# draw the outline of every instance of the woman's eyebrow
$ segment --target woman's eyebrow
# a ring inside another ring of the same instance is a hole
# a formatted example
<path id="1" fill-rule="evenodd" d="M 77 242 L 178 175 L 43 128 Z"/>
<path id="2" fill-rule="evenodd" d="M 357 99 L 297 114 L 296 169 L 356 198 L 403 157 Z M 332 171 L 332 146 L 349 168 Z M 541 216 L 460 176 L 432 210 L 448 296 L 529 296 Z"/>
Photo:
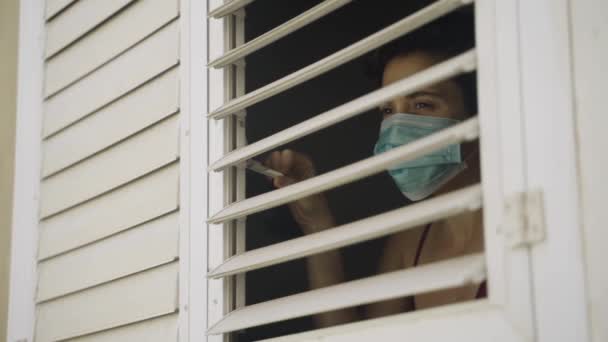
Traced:
<path id="1" fill-rule="evenodd" d="M 433 88 L 428 88 L 406 95 L 405 96 L 409 98 L 414 98 L 420 96 L 432 96 L 437 97 L 444 98 L 444 94 L 439 89 Z M 380 110 L 391 105 L 390 101 L 378 105 L 377 109 Z"/>
<path id="2" fill-rule="evenodd" d="M 443 95 L 440 91 L 433 89 L 427 89 L 419 91 L 418 91 L 408 95 L 408 97 L 415 98 L 413 97 L 422 96 L 430 96 L 443 97 Z"/>

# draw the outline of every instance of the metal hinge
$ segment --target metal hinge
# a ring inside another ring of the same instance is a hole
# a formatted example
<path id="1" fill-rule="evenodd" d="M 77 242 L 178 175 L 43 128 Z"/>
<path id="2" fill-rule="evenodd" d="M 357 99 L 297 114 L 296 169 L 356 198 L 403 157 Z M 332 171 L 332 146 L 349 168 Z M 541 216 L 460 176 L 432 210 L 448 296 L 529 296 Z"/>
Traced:
<path id="1" fill-rule="evenodd" d="M 545 238 L 544 202 L 542 191 L 538 190 L 533 191 L 518 193 L 507 199 L 505 209 L 504 215 L 505 220 L 502 229 L 505 235 L 506 240 L 510 247 L 515 248 L 534 245 L 542 242 Z"/>

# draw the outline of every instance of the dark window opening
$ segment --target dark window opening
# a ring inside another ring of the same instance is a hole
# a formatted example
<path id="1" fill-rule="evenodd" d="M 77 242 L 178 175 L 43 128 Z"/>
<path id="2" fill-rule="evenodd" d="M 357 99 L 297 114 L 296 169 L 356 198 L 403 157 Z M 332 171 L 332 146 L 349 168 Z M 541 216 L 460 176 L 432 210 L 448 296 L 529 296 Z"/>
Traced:
<path id="1" fill-rule="evenodd" d="M 370 35 L 418 10 L 433 1 L 384 2 L 361 0 L 353 2 L 317 21 L 248 56 L 246 60 L 246 92 L 250 92 L 315 62 Z M 252 143 L 375 90 L 379 88 L 378 79 L 369 75 L 369 53 L 329 72 L 255 105 L 247 109 L 247 142 Z M 304 153 L 313 159 L 318 175 L 372 156 L 382 118 L 378 108 L 280 147 Z M 385 172 L 326 192 L 330 207 L 338 225 L 355 221 L 409 204 L 386 171 Z M 305 258 L 246 273 L 246 304 L 250 305 L 302 292 L 309 290 Z M 302 236 L 302 232 L 285 205 L 247 217 L 247 251 Z M 294 17 L 321 2 L 317 0 L 284 1 L 280 0 L 253 1 L 246 9 L 246 42 L 251 40 Z M 387 240 L 385 237 L 347 247 L 341 249 L 347 281 L 377 274 L 378 264 Z M 258 340 L 315 329 L 312 317 L 305 317 L 248 329 L 235 334 L 239 342 Z M 264 176 L 247 171 L 247 197 L 252 197 L 275 189 Z M 264 161 L 266 155 L 255 157 Z"/>

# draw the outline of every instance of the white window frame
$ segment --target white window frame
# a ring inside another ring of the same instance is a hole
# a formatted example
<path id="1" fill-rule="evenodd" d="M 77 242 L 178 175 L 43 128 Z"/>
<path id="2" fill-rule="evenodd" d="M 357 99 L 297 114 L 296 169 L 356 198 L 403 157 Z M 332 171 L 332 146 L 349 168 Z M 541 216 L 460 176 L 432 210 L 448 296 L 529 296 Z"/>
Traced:
<path id="1" fill-rule="evenodd" d="M 605 97 L 603 84 L 608 77 L 608 23 L 605 19 L 605 14 L 608 10 L 608 3 L 600 0 L 579 0 L 570 2 L 571 16 L 571 24 L 572 56 L 576 112 L 577 144 L 579 155 L 579 163 L 581 223 L 583 229 L 587 293 L 590 333 L 591 341 L 608 341 L 608 327 L 605 323 L 608 311 L 608 274 L 604 263 L 608 254 L 605 247 L 605 241 L 608 241 L 608 231 L 603 228 L 608 219 L 608 212 L 605 208 L 605 195 L 608 191 L 608 182 L 604 179 L 608 171 L 608 155 L 604 151 L 608 143 L 608 136 L 604 130 L 608 125 L 608 118 L 605 114 Z"/>
<path id="2" fill-rule="evenodd" d="M 237 15 L 231 15 L 225 20 L 208 20 L 203 12 L 207 22 L 207 36 L 202 42 L 209 43 L 208 52 L 202 69 L 207 73 L 207 81 L 209 85 L 207 93 L 207 110 L 201 114 L 203 120 L 207 120 L 206 114 L 229 99 L 244 93 L 244 64 L 219 70 L 207 69 L 207 63 L 217 54 L 222 54 L 230 48 L 242 44 L 244 37 L 244 11 L 237 11 Z M 205 273 L 218 266 L 226 257 L 245 250 L 245 219 L 223 225 L 206 224 L 208 256 Z M 245 306 L 245 278 L 243 274 L 216 280 L 207 280 L 208 292 L 207 323 L 201 333 L 205 332 L 210 323 L 220 319 L 226 313 L 236 307 Z M 207 121 L 207 141 L 215 141 L 219 143 L 208 145 L 206 171 L 212 161 L 238 146 L 243 146 L 245 142 L 244 114 L 227 120 Z M 245 170 L 232 170 L 222 173 L 208 173 L 208 207 L 209 213 L 217 211 L 230 202 L 243 199 L 245 195 Z M 222 5 L 222 0 L 208 0 L 209 8 L 216 8 Z M 225 341 L 225 336 L 207 336 L 207 341 Z M 228 141 L 228 130 L 236 133 L 235 141 Z M 211 36 L 221 37 L 221 39 L 211 40 Z M 236 84 L 228 81 L 234 77 Z"/>
<path id="3" fill-rule="evenodd" d="M 492 276 L 492 268 L 489 264 L 490 301 L 504 307 L 507 319 L 529 339 L 539 341 L 589 341 L 586 294 L 583 271 L 584 263 L 581 242 L 582 236 L 578 185 L 573 86 L 570 38 L 570 12 L 573 1 L 564 0 L 512 1 L 477 0 L 477 13 L 487 14 L 478 17 L 478 44 L 488 44 L 478 50 L 489 54 L 479 60 L 481 69 L 486 62 L 486 71 L 495 70 L 494 79 L 480 79 L 481 105 L 480 112 L 497 111 L 499 122 L 486 122 L 486 134 L 482 133 L 482 140 L 492 139 L 501 147 L 484 154 L 484 170 L 487 190 L 490 176 L 502 184 L 503 201 L 525 192 L 538 191 L 543 195 L 544 240 L 523 249 L 507 250 L 504 255 L 502 272 Z M 510 223 L 502 214 L 493 217 L 504 217 L 486 228 L 486 245 L 506 246 L 505 242 L 491 241 L 490 236 L 499 237 L 487 229 L 493 227 L 509 227 Z M 486 211 L 504 208 L 504 203 L 491 207 L 486 207 Z M 487 136 L 495 131 L 500 140 Z M 500 260 L 488 255 L 488 263 Z M 498 276 L 504 276 L 503 281 L 491 282 Z M 483 100 L 493 101 L 492 105 L 484 106 Z M 501 163 L 490 162 L 490 158 L 501 159 Z"/>
<path id="4" fill-rule="evenodd" d="M 203 116 L 207 109 L 208 78 L 203 64 L 207 57 L 207 22 L 204 14 L 207 10 L 207 1 L 189 0 L 180 0 L 180 64 L 179 68 L 180 82 L 180 164 L 179 261 L 179 342 L 207 341 L 201 329 L 207 323 L 207 283 L 201 275 L 207 271 L 207 236 L 204 222 L 208 212 L 208 179 L 206 171 L 207 159 L 207 121 Z"/>
<path id="5" fill-rule="evenodd" d="M 519 44 L 523 123 L 522 128 L 524 132 L 526 185 L 528 189 L 539 189 L 543 191 L 546 233 L 547 239 L 531 249 L 531 260 L 535 321 L 535 337 L 540 341 L 590 341 L 590 336 L 584 270 L 583 234 L 579 185 L 574 87 L 571 39 L 571 5 L 577 1 L 567 0 L 547 0 L 531 1 L 519 0 Z"/>
<path id="6" fill-rule="evenodd" d="M 534 305 L 544 298 L 551 297 L 536 284 L 550 279 L 562 281 L 569 280 L 548 273 L 557 260 L 563 261 L 567 257 L 550 251 L 546 248 L 577 237 L 557 234 L 553 226 L 547 227 L 551 238 L 531 245 L 512 247 L 508 237 L 513 227 L 524 224 L 524 218 L 508 216 L 505 212 L 507 201 L 537 189 L 545 196 L 545 218 L 548 225 L 567 224 L 560 221 L 557 214 L 567 212 L 569 224 L 577 224 L 576 172 L 552 177 L 540 177 L 547 171 L 542 164 L 533 164 L 528 151 L 543 145 L 543 139 L 552 138 L 538 132 L 546 132 L 529 113 L 539 104 L 555 95 L 548 91 L 532 101 L 529 94 L 536 94 L 531 84 L 548 86 L 558 81 L 567 83 L 569 60 L 545 61 L 545 71 L 558 69 L 564 72 L 561 76 L 540 75 L 525 71 L 533 65 L 539 67 L 538 51 L 524 44 L 541 43 L 538 31 L 540 22 L 541 29 L 567 27 L 567 0 L 558 1 L 557 6 L 549 0 L 531 4 L 521 0 L 509 2 L 486 0 L 478 0 L 474 4 L 477 16 L 477 45 L 479 69 L 483 70 L 478 76 L 479 83 L 480 113 L 480 121 L 482 134 L 484 210 L 487 264 L 489 283 L 489 297 L 485 300 L 426 311 L 401 315 L 298 334 L 285 340 L 315 339 L 322 336 L 330 341 L 346 339 L 354 330 L 359 338 L 368 329 L 388 338 L 409 334 L 430 341 L 460 336 L 483 340 L 502 337 L 504 341 L 522 340 L 527 341 L 539 337 L 547 341 L 549 326 L 543 326 L 542 319 L 570 320 L 570 333 L 582 341 L 587 333 L 585 319 L 582 280 L 582 262 L 580 250 L 575 248 L 569 255 L 568 270 L 581 275 L 570 282 L 579 292 L 567 301 L 576 308 L 573 313 L 561 315 L 549 312 L 556 307 L 549 305 L 540 310 Z M 210 60 L 218 57 L 223 48 L 212 48 L 222 40 L 217 19 L 209 19 Z M 544 49 L 569 55 L 570 49 L 566 35 L 551 37 L 556 46 L 541 45 Z M 563 203 L 546 203 L 547 190 L 554 196 L 569 196 L 570 200 Z M 559 92 L 563 97 L 559 105 L 572 106 L 572 92 L 567 90 Z M 567 175 L 572 186 L 567 189 L 557 189 L 549 181 L 562 181 Z M 218 227 L 209 227 L 210 243 L 217 245 L 222 243 L 221 236 L 214 232 Z M 211 109 L 220 107 L 222 95 L 210 96 Z M 559 130 L 573 137 L 573 126 L 562 125 Z M 221 203 L 219 193 L 210 193 L 210 203 Z M 472 336 L 456 334 L 461 330 L 470 331 L 475 329 L 481 330 Z M 574 140 L 559 141 L 561 147 L 574 146 Z M 567 161 L 574 168 L 576 160 L 575 154 L 569 154 Z M 470 319 L 471 329 L 462 329 L 464 322 Z M 216 306 L 215 317 L 222 316 Z M 505 332 L 502 336 L 496 336 L 495 331 Z M 563 110 L 564 119 L 571 114 Z M 217 0 L 211 8 L 220 7 Z M 211 120 L 209 125 L 222 125 Z M 437 328 L 422 329 L 426 325 Z M 210 314 L 209 325 L 214 322 Z M 405 322 L 417 322 L 408 326 Z M 557 204 L 561 210 L 554 211 Z M 211 262 L 209 268 L 218 264 Z M 218 71 L 209 70 L 210 75 Z M 210 296 L 219 295 L 211 291 Z"/>
<path id="7" fill-rule="evenodd" d="M 7 341 L 25 342 L 34 341 L 35 304 L 37 281 L 38 217 L 40 186 L 41 162 L 42 158 L 41 147 L 42 118 L 43 108 L 43 94 L 45 18 L 45 5 L 43 0 L 21 0 L 19 4 L 19 22 L 16 123 L 14 180 L 11 234 L 11 249 L 7 335 Z"/>

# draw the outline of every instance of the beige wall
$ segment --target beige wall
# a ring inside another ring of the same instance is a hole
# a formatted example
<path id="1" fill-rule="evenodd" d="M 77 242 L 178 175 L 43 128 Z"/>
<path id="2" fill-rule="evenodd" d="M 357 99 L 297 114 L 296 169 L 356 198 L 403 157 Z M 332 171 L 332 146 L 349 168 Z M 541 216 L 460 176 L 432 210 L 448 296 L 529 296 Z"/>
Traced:
<path id="1" fill-rule="evenodd" d="M 11 237 L 10 230 L 12 199 L 15 126 L 16 98 L 17 52 L 18 28 L 18 0 L 0 0 L 0 7 L 0 341 L 6 341 L 6 330 L 8 299 L 10 242 Z"/>

